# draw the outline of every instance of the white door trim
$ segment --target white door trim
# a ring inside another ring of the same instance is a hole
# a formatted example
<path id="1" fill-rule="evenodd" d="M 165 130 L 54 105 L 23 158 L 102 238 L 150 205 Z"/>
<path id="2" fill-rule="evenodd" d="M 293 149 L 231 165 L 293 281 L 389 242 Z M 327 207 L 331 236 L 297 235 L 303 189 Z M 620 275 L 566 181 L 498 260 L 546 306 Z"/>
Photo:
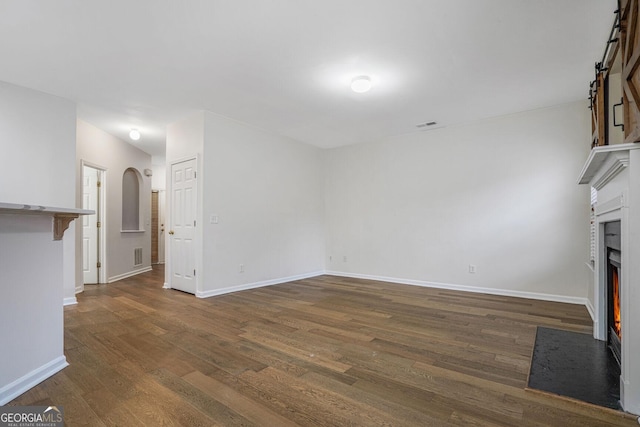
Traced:
<path id="1" fill-rule="evenodd" d="M 106 213 L 107 209 L 106 203 L 107 185 L 107 168 L 103 166 L 84 160 L 81 160 L 81 181 L 82 179 L 82 172 L 85 166 L 98 170 L 100 172 L 101 186 L 98 192 L 99 202 L 99 209 L 96 215 L 96 220 L 101 222 L 101 226 L 98 230 L 99 247 L 98 248 L 98 260 L 101 264 L 98 276 L 99 283 L 103 284 L 107 283 L 107 277 L 106 273 L 107 269 L 107 261 L 106 252 L 107 248 L 106 239 L 107 217 Z M 76 289 L 76 293 L 80 292 L 84 290 L 84 284 L 80 290 Z"/>

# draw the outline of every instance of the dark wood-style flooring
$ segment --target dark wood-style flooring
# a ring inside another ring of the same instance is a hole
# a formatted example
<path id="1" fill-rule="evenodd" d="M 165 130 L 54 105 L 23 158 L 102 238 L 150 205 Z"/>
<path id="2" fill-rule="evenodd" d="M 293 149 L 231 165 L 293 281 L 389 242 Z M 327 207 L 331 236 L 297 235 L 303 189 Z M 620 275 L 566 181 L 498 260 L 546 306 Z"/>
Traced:
<path id="1" fill-rule="evenodd" d="M 278 426 L 339 426 L 356 425 L 427 426 L 468 425 L 485 426 L 587 426 L 638 425 L 632 416 L 525 390 L 537 325 L 582 332 L 591 331 L 591 320 L 582 306 L 424 288 L 370 281 L 325 276 L 205 299 L 172 290 L 161 289 L 163 270 L 156 271 L 108 285 L 89 286 L 78 297 L 78 304 L 65 308 L 65 354 L 71 365 L 10 403 L 14 405 L 62 405 L 67 426 L 87 425 Z"/>

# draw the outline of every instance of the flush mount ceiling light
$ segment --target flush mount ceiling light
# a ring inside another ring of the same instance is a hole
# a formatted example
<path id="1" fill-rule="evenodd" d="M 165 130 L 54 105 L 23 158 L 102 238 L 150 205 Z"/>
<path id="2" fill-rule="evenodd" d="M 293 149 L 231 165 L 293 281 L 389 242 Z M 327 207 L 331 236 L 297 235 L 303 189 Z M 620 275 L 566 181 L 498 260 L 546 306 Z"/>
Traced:
<path id="1" fill-rule="evenodd" d="M 139 140 L 141 136 L 140 132 L 136 129 L 131 129 L 130 133 L 129 131 L 129 136 L 131 140 L 135 141 Z"/>
<path id="2" fill-rule="evenodd" d="M 351 86 L 352 91 L 358 93 L 362 93 L 366 92 L 370 90 L 372 85 L 370 76 L 358 76 L 352 79 Z"/>

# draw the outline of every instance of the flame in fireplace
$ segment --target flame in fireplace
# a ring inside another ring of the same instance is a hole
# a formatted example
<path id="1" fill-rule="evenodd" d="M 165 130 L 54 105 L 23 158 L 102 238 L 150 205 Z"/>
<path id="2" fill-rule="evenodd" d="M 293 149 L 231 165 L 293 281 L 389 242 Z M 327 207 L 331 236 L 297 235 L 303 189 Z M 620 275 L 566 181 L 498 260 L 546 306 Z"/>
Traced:
<path id="1" fill-rule="evenodd" d="M 620 302 L 619 279 L 618 268 L 614 268 L 613 271 L 612 283 L 613 305 L 613 328 L 617 336 L 621 339 L 621 323 L 620 306 Z"/>

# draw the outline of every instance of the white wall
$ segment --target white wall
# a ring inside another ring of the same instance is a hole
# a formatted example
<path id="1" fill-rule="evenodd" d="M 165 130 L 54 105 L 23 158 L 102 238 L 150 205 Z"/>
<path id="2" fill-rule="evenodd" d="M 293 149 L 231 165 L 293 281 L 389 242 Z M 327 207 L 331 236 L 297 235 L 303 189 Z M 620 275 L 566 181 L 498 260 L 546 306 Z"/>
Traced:
<path id="1" fill-rule="evenodd" d="M 153 174 L 151 184 L 153 190 L 166 190 L 166 165 L 162 165 L 152 164 L 151 170 Z"/>
<path id="2" fill-rule="evenodd" d="M 166 174 L 168 179 L 170 169 L 169 166 L 171 162 L 189 157 L 202 154 L 204 147 L 204 119 L 205 113 L 200 111 L 167 126 L 166 156 L 167 162 Z M 169 188 L 167 180 L 167 188 Z"/>
<path id="3" fill-rule="evenodd" d="M 165 174 L 166 178 L 166 185 L 165 236 L 165 258 L 168 265 L 165 271 L 165 287 L 169 287 L 171 271 L 171 247 L 168 240 L 171 221 L 171 196 L 170 192 L 171 168 L 171 163 L 195 157 L 199 162 L 204 150 L 204 112 L 200 111 L 167 126 L 166 137 L 166 156 L 167 162 Z M 205 173 L 198 163 L 197 170 L 199 175 L 197 201 L 198 210 L 196 218 L 197 223 L 202 224 L 202 209 L 203 187 L 200 183 Z M 195 262 L 197 270 L 202 272 L 202 237 L 199 233 L 195 235 L 196 256 Z M 198 275 L 196 279 L 197 286 L 201 286 L 203 275 Z"/>
<path id="4" fill-rule="evenodd" d="M 53 241 L 51 217 L 25 217 L 0 215 L 0 330 L 0 338 L 2 358 L 0 365 L 0 405 L 24 391 L 35 381 L 40 381 L 66 366 L 63 350 L 63 299 L 69 292 L 72 298 L 75 285 L 74 277 L 64 273 L 73 271 L 75 259 L 72 230 L 67 230 L 63 241 Z M 70 101 L 6 83 L 0 82 L 0 157 L 0 201 L 71 208 L 75 206 L 74 186 L 75 182 L 75 105 Z"/>
<path id="5" fill-rule="evenodd" d="M 170 162 L 199 155 L 198 182 L 198 209 L 197 222 L 202 225 L 196 244 L 200 253 L 196 263 L 198 274 L 197 295 L 202 297 L 246 287 L 258 286 L 303 276 L 317 274 L 323 270 L 324 244 L 322 186 L 322 161 L 319 149 L 282 137 L 272 135 L 247 125 L 206 112 L 200 112 L 167 127 L 167 175 L 170 180 Z M 211 215 L 218 216 L 219 224 L 211 224 Z M 241 263 L 245 272 L 238 271 Z"/>
<path id="6" fill-rule="evenodd" d="M 203 291 L 207 292 L 231 287 L 318 273 L 324 269 L 324 241 L 322 164 L 321 151 L 317 148 L 265 132 L 239 122 L 206 112 L 205 143 L 203 162 L 204 178 L 204 265 L 205 279 Z M 211 215 L 219 216 L 219 224 L 210 224 Z M 240 273 L 239 265 L 244 265 L 244 272 Z"/>
<path id="7" fill-rule="evenodd" d="M 410 134 L 373 143 L 333 149 L 326 152 L 325 189 L 325 212 L 327 235 L 327 270 L 346 275 L 363 275 L 424 284 L 432 284 L 531 296 L 557 295 L 580 300 L 586 297 L 589 271 L 584 264 L 589 258 L 589 188 L 575 184 L 589 149 L 589 117 L 586 103 L 580 102 L 548 109 L 532 111 L 460 126 Z M 470 263 L 478 267 L 475 274 L 468 273 Z"/>
<path id="8" fill-rule="evenodd" d="M 105 257 L 107 282 L 110 282 L 149 269 L 151 264 L 151 178 L 144 175 L 144 169 L 151 168 L 151 156 L 135 147 L 83 121 L 77 120 L 77 137 L 76 168 L 80 177 L 82 161 L 106 170 L 104 188 L 106 196 L 105 219 L 107 252 Z M 141 226 L 145 231 L 134 233 L 122 233 L 122 179 L 124 171 L 131 166 L 139 171 L 142 182 L 140 197 L 142 217 Z M 82 235 L 81 222 L 76 224 L 76 248 L 77 260 L 76 277 L 77 283 L 82 283 Z M 134 248 L 143 248 L 143 266 L 134 266 Z M 79 179 L 76 185 L 76 199 L 79 206 L 81 204 L 82 188 Z"/>
<path id="9" fill-rule="evenodd" d="M 0 147 L 3 153 L 0 157 L 0 173 L 3 179 L 0 189 L 0 200 L 5 202 L 67 207 L 75 207 L 75 199 L 73 191 L 68 189 L 75 181 L 75 170 L 68 167 L 69 158 L 74 158 L 75 146 L 75 104 L 67 100 L 6 83 L 0 82 Z M 70 128 L 69 123 L 74 123 Z"/>
<path id="10" fill-rule="evenodd" d="M 584 101 L 460 126 L 410 134 L 375 142 L 324 151 L 264 132 L 250 126 L 209 113 L 197 113 L 167 128 L 167 162 L 195 155 L 200 156 L 198 221 L 201 225 L 198 293 L 202 296 L 308 274 L 326 269 L 332 273 L 527 296 L 585 302 L 589 283 L 588 254 L 589 203 L 588 190 L 575 182 L 589 150 L 589 116 Z M 469 274 L 469 263 L 477 267 L 476 274 Z M 218 217 L 219 224 L 209 223 L 212 216 Z"/>
<path id="11" fill-rule="evenodd" d="M 30 216 L 0 215 L 0 269 L 2 276 L 0 287 L 0 341 L 2 345 L 2 362 L 0 366 L 0 406 L 33 386 L 32 382 L 37 379 L 41 380 L 67 365 L 63 352 L 63 259 L 62 242 L 52 240 L 52 217 Z M 34 260 L 38 267 L 34 269 Z M 53 373 L 49 367 L 55 367 Z"/>

